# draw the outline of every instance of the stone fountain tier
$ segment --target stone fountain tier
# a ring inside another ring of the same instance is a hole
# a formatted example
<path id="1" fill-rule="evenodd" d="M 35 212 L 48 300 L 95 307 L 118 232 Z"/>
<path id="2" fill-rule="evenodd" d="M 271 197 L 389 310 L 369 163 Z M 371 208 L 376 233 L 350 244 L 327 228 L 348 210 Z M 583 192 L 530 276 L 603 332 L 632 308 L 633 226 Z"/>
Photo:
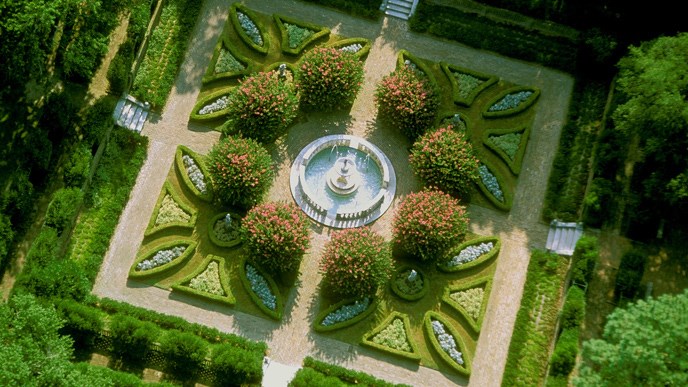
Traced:
<path id="1" fill-rule="evenodd" d="M 358 171 L 354 160 L 350 157 L 340 157 L 327 174 L 327 182 L 328 188 L 338 195 L 350 195 L 358 189 L 361 183 L 361 176 Z"/>

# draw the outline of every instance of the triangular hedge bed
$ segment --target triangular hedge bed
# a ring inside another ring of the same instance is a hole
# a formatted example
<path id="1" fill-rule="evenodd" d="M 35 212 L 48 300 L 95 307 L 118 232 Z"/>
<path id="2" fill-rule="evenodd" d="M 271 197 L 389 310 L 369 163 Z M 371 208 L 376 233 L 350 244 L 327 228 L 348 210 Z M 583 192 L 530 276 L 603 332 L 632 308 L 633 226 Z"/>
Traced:
<path id="1" fill-rule="evenodd" d="M 281 35 L 281 49 L 285 54 L 294 55 L 299 55 L 304 51 L 306 47 L 314 43 L 322 38 L 327 38 L 331 32 L 328 28 L 314 24 L 301 21 L 285 16 L 274 14 L 273 16 Z M 290 36 L 286 24 L 292 25 L 302 29 L 309 30 L 312 34 L 306 38 L 295 47 L 290 47 Z"/>
<path id="2" fill-rule="evenodd" d="M 463 316 L 475 332 L 480 332 L 485 314 L 487 303 L 492 286 L 492 279 L 489 277 L 483 277 L 470 282 L 453 285 L 449 285 L 445 288 L 442 296 L 442 300 L 455 309 Z M 483 294 L 477 319 L 473 318 L 465 307 L 455 300 L 451 295 L 458 292 L 470 290 L 476 288 L 483 288 Z"/>
<path id="3" fill-rule="evenodd" d="M 171 286 L 174 291 L 191 295 L 204 299 L 207 299 L 231 306 L 236 305 L 236 300 L 230 288 L 229 277 L 225 265 L 225 259 L 219 256 L 209 255 L 196 269 L 196 270 L 181 280 Z M 197 289 L 192 286 L 191 282 L 199 276 L 206 272 L 211 263 L 215 263 L 218 268 L 219 276 L 218 280 L 223 294 L 217 294 Z"/>
<path id="4" fill-rule="evenodd" d="M 407 59 L 413 64 L 427 77 L 434 88 L 438 88 L 438 83 L 436 78 L 432 70 L 424 60 L 415 56 L 406 50 L 402 49 L 398 54 L 397 59 L 397 69 L 407 65 L 405 63 Z"/>
<path id="5" fill-rule="evenodd" d="M 222 80 L 238 78 L 248 75 L 255 71 L 255 63 L 250 59 L 241 54 L 238 50 L 234 48 L 229 39 L 223 35 L 216 45 L 209 65 L 203 77 L 202 82 L 204 85 L 218 80 Z M 244 69 L 238 71 L 220 72 L 216 72 L 217 63 L 221 58 L 221 54 L 223 50 L 227 51 L 236 61 L 243 65 Z"/>
<path id="6" fill-rule="evenodd" d="M 196 209 L 184 202 L 173 188 L 169 181 L 165 181 L 163 188 L 160 194 L 146 230 L 143 235 L 148 236 L 164 229 L 175 227 L 193 230 L 196 222 L 198 213 Z M 185 222 L 170 222 L 156 225 L 164 199 L 168 196 L 176 203 L 174 204 L 191 218 Z"/>
<path id="7" fill-rule="evenodd" d="M 362 339 L 362 344 L 369 347 L 373 348 L 401 357 L 419 362 L 421 358 L 419 351 L 415 342 L 411 340 L 410 327 L 410 321 L 408 315 L 395 311 L 394 311 L 378 326 L 365 334 Z M 383 344 L 379 344 L 373 341 L 375 337 L 393 324 L 397 319 L 401 320 L 406 337 L 406 341 L 412 351 L 405 351 L 393 348 Z"/>
<path id="8" fill-rule="evenodd" d="M 444 62 L 440 62 L 440 66 L 447 77 L 452 87 L 452 93 L 454 102 L 459 105 L 469 107 L 473 102 L 477 95 L 494 84 L 498 81 L 497 77 L 484 74 Z M 464 74 L 482 81 L 466 95 L 462 95 L 459 83 L 454 74 Z"/>
<path id="9" fill-rule="evenodd" d="M 489 129 L 484 132 L 483 137 L 483 143 L 503 160 L 509 167 L 512 172 L 517 175 L 520 173 L 524 155 L 526 150 L 530 132 L 530 125 L 518 128 L 500 129 Z M 499 144 L 495 142 L 495 138 L 499 138 L 503 136 L 511 135 L 516 134 L 520 135 L 520 140 L 518 145 L 512 158 Z"/>

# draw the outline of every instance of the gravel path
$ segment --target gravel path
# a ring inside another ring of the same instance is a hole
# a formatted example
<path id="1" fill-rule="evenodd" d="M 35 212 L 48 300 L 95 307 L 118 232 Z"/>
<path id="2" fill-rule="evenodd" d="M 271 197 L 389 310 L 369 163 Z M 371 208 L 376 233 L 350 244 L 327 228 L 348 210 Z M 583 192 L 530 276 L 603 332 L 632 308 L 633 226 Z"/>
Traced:
<path id="1" fill-rule="evenodd" d="M 325 134 L 346 133 L 367 137 L 387 153 L 394 165 L 399 183 L 397 200 L 420 186 L 406 163 L 408 143 L 375 122 L 375 109 L 372 97 L 376 81 L 393 70 L 398 50 L 405 49 L 423 58 L 439 60 L 497 75 L 510 82 L 539 87 L 542 93 L 511 212 L 507 214 L 470 205 L 471 231 L 483 235 L 498 235 L 503 241 L 486 316 L 477 345 L 470 385 L 481 386 L 500 386 L 514 323 L 519 306 L 531 248 L 544 248 L 548 228 L 539 220 L 547 182 L 573 86 L 573 78 L 557 71 L 410 32 L 405 22 L 389 17 L 376 22 L 354 18 L 339 12 L 291 0 L 274 1 L 256 0 L 243 2 L 250 8 L 260 12 L 290 16 L 330 27 L 334 34 L 370 38 L 374 43 L 366 62 L 366 84 L 350 112 L 332 115 L 312 114 L 271 150 L 280 167 L 275 182 L 269 193 L 269 200 L 291 200 L 288 183 L 290 163 L 302 147 L 315 138 Z M 119 223 L 95 285 L 94 293 L 186 319 L 268 343 L 271 358 L 281 363 L 299 366 L 303 357 L 308 355 L 373 374 L 386 380 L 416 385 L 467 385 L 466 380 L 453 374 L 444 374 L 432 369 L 397 360 L 359 346 L 353 346 L 314 334 L 309 326 L 320 280 L 316 259 L 329 237 L 329 229 L 314 228 L 312 247 L 305 257 L 296 286 L 288 295 L 284 321 L 278 323 L 222 308 L 182 297 L 171 299 L 168 291 L 127 281 L 127 274 L 143 238 L 143 233 L 173 159 L 176 145 L 183 144 L 205 154 L 219 138 L 219 134 L 187 122 L 199 91 L 202 75 L 227 17 L 229 3 L 223 0 L 207 0 L 201 12 L 202 22 L 196 27 L 190 49 L 162 117 L 156 117 L 144 127 L 143 134 L 150 138 L 149 154 Z M 373 229 L 390 239 L 393 208 L 373 225 Z"/>

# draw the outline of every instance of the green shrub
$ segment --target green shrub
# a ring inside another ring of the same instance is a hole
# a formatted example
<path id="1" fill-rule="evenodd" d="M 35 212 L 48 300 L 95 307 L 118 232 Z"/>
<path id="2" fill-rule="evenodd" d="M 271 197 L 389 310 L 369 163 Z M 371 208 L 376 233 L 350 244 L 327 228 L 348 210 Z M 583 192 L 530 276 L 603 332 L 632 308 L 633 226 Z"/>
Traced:
<path id="1" fill-rule="evenodd" d="M 330 241 L 326 244 L 320 264 L 321 270 L 324 274 L 324 280 L 328 287 L 333 293 L 343 297 L 354 297 L 373 296 L 379 287 L 387 283 L 393 270 L 393 266 L 390 245 L 380 236 L 367 227 L 340 230 L 333 233 Z"/>
<path id="2" fill-rule="evenodd" d="M 103 97 L 87 108 L 86 112 L 76 135 L 83 137 L 82 141 L 86 144 L 90 144 L 99 143 L 107 132 L 114 124 L 114 120 L 112 116 L 116 104 L 116 100 L 107 97 Z"/>
<path id="3" fill-rule="evenodd" d="M 143 384 L 142 378 L 138 377 L 137 375 L 122 371 L 116 371 L 106 367 L 94 365 L 86 362 L 73 363 L 71 375 L 70 376 L 76 379 L 82 385 L 93 386 L 97 385 L 119 387 L 139 386 Z M 164 383 L 145 383 L 146 387 L 158 386 L 162 386 L 166 387 L 171 385 Z"/>
<path id="4" fill-rule="evenodd" d="M 557 341 L 554 351 L 550 360 L 550 374 L 556 376 L 566 376 L 573 370 L 578 350 L 579 328 L 573 328 L 564 330 Z"/>
<path id="5" fill-rule="evenodd" d="M 245 80 L 230 94 L 228 106 L 227 117 L 232 123 L 227 124 L 232 134 L 240 134 L 245 137 L 254 139 L 263 143 L 271 143 L 285 133 L 297 115 L 299 102 L 294 83 L 287 78 L 282 79 L 277 71 L 259 73 Z"/>
<path id="6" fill-rule="evenodd" d="M 55 228 L 59 234 L 71 226 L 77 215 L 83 200 L 83 193 L 80 188 L 73 187 L 71 188 L 62 188 L 55 192 L 47 210 L 44 225 Z"/>
<path id="7" fill-rule="evenodd" d="M 65 299 L 58 302 L 57 308 L 66 322 L 60 332 L 67 334 L 73 338 L 76 347 L 87 349 L 92 347 L 95 337 L 102 332 L 104 324 L 104 314 L 99 309 L 86 305 L 73 300 Z"/>
<path id="8" fill-rule="evenodd" d="M 223 139 L 213 147 L 209 154 L 209 168 L 215 190 L 216 198 L 225 205 L 233 205 L 247 208 L 259 202 L 271 185 L 274 173 L 272 169 L 272 158 L 265 148 L 252 139 L 245 139 L 238 137 L 231 136 Z"/>
<path id="9" fill-rule="evenodd" d="M 13 224 L 12 230 L 17 231 L 22 228 L 28 227 L 28 221 L 34 221 L 28 216 L 32 213 L 35 198 L 34 189 L 34 185 L 29 179 L 29 173 L 22 169 L 18 169 L 9 176 L 5 191 L 0 193 L 0 208 L 5 215 L 9 217 L 9 221 Z"/>
<path id="10" fill-rule="evenodd" d="M 467 231 L 468 223 L 465 207 L 461 206 L 457 200 L 449 195 L 438 190 L 431 189 L 409 194 L 400 204 L 394 217 L 393 225 L 394 241 L 406 252 L 417 257 L 419 260 L 435 262 L 443 258 L 446 251 L 455 243 L 461 240 Z"/>
<path id="11" fill-rule="evenodd" d="M 299 369 L 289 385 L 292 387 L 307 387 L 316 385 L 321 386 L 325 385 L 342 386 L 353 384 L 357 384 L 374 387 L 385 387 L 402 386 L 404 385 L 390 383 L 376 378 L 371 375 L 362 372 L 351 370 L 337 365 L 321 362 L 309 356 L 303 359 L 303 367 Z"/>
<path id="12" fill-rule="evenodd" d="M 566 296 L 561 315 L 561 325 L 563 330 L 579 327 L 581 324 L 585 316 L 585 310 L 586 304 L 584 291 L 578 287 L 574 286 L 569 288 Z"/>
<path id="13" fill-rule="evenodd" d="M 220 386 L 232 386 L 257 383 L 262 382 L 263 372 L 262 366 L 263 362 L 263 357 L 261 353 L 250 351 L 228 344 L 219 344 L 213 351 L 211 361 L 211 368 L 215 374 Z"/>
<path id="14" fill-rule="evenodd" d="M 41 267 L 58 259 L 61 245 L 57 233 L 55 229 L 51 227 L 43 227 L 32 243 L 30 248 L 26 256 L 26 268 Z"/>
<path id="15" fill-rule="evenodd" d="M 380 116 L 402 131 L 412 142 L 429 128 L 432 127 L 439 108 L 439 93 L 427 77 L 420 74 L 410 66 L 401 66 L 392 73 L 384 77 L 376 87 L 375 100 Z"/>
<path id="16" fill-rule="evenodd" d="M 639 292 L 639 288 L 644 272 L 647 258 L 645 254 L 635 250 L 631 250 L 631 251 L 622 256 L 620 265 L 616 276 L 615 293 L 615 297 L 623 297 L 631 299 L 635 298 Z"/>
<path id="17" fill-rule="evenodd" d="M 297 89 L 300 94 L 301 106 L 306 109 L 314 109 L 320 111 L 330 111 L 349 106 L 352 104 L 361 88 L 364 74 L 363 69 L 363 64 L 354 54 L 338 50 L 334 48 L 320 47 L 309 51 L 301 58 L 296 76 Z"/>
<path id="18" fill-rule="evenodd" d="M 109 37 L 94 33 L 87 29 L 83 28 L 79 34 L 77 39 L 68 46 L 69 48 L 62 53 L 63 69 L 65 76 L 72 80 L 83 83 L 88 83 L 93 76 L 102 58 L 107 52 Z"/>
<path id="19" fill-rule="evenodd" d="M 92 161 L 91 151 L 87 146 L 80 144 L 74 148 L 65 164 L 64 175 L 63 177 L 65 184 L 69 187 L 81 188 L 88 176 L 90 171 L 91 159 Z"/>
<path id="20" fill-rule="evenodd" d="M 71 260 L 56 260 L 40 266 L 33 266 L 23 271 L 17 279 L 13 292 L 17 292 L 20 288 L 41 298 L 52 298 L 82 300 L 90 293 L 92 285 L 82 267 L 77 263 Z"/>
<path id="21" fill-rule="evenodd" d="M 479 179 L 478 170 L 479 162 L 470 143 L 461 132 L 454 131 L 450 125 L 424 134 L 413 144 L 409 161 L 414 171 L 425 184 L 436 187 L 445 192 L 458 194 L 462 197 L 468 196 L 471 186 Z"/>
<path id="22" fill-rule="evenodd" d="M 4 267 L 5 259 L 8 256 L 11 249 L 14 238 L 14 234 L 11 223 L 9 217 L 2 213 L 0 213 L 0 267 Z"/>
<path id="23" fill-rule="evenodd" d="M 153 323 L 139 320 L 121 313 L 118 313 L 111 317 L 109 325 L 109 330 L 112 336 L 112 341 L 113 353 L 118 357 L 124 359 L 131 364 L 142 364 L 145 360 L 153 345 L 157 340 L 160 335 L 160 329 Z"/>
<path id="24" fill-rule="evenodd" d="M 109 92 L 113 94 L 122 94 L 128 87 L 130 73 L 135 54 L 133 42 L 131 40 L 127 40 L 120 46 L 116 55 L 112 60 L 109 69 L 108 67 L 107 79 L 109 83 Z"/>
<path id="25" fill-rule="evenodd" d="M 585 286 L 592 280 L 593 271 L 599 258 L 599 243 L 596 237 L 592 236 L 583 236 L 578 241 L 575 248 L 572 260 L 572 272 L 571 279 L 573 283 L 581 286 Z"/>
<path id="26" fill-rule="evenodd" d="M 165 333 L 160 342 L 160 349 L 165 358 L 167 371 L 170 372 L 181 380 L 189 380 L 195 376 L 206 357 L 209 347 L 206 341 L 193 334 L 174 330 L 170 330 Z"/>
<path id="27" fill-rule="evenodd" d="M 253 207 L 241 222 L 241 234 L 246 247 L 252 259 L 263 268 L 274 274 L 297 270 L 305 252 L 310 246 L 310 223 L 304 213 L 295 204 L 269 202 Z"/>

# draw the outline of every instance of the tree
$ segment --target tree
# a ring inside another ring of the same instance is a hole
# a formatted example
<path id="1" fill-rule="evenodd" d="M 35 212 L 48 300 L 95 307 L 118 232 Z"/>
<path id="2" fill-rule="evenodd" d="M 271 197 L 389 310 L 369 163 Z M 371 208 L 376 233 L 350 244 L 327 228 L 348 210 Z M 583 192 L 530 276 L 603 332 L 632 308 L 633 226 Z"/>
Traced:
<path id="1" fill-rule="evenodd" d="M 625 308 L 617 308 L 609 316 L 604 329 L 603 338 L 590 340 L 583 344 L 583 360 L 578 377 L 574 379 L 574 386 L 616 386 L 627 385 L 660 386 L 675 386 L 688 385 L 688 315 L 688 289 L 678 295 L 664 295 L 647 301 L 641 300 Z"/>
<path id="2" fill-rule="evenodd" d="M 352 53 L 346 52 L 332 48 L 321 48 L 313 49 L 305 54 L 301 60 L 297 74 L 297 88 L 300 92 L 301 104 L 304 108 L 329 111 L 338 109 L 352 104 L 361 88 L 364 74 L 362 62 Z"/>

